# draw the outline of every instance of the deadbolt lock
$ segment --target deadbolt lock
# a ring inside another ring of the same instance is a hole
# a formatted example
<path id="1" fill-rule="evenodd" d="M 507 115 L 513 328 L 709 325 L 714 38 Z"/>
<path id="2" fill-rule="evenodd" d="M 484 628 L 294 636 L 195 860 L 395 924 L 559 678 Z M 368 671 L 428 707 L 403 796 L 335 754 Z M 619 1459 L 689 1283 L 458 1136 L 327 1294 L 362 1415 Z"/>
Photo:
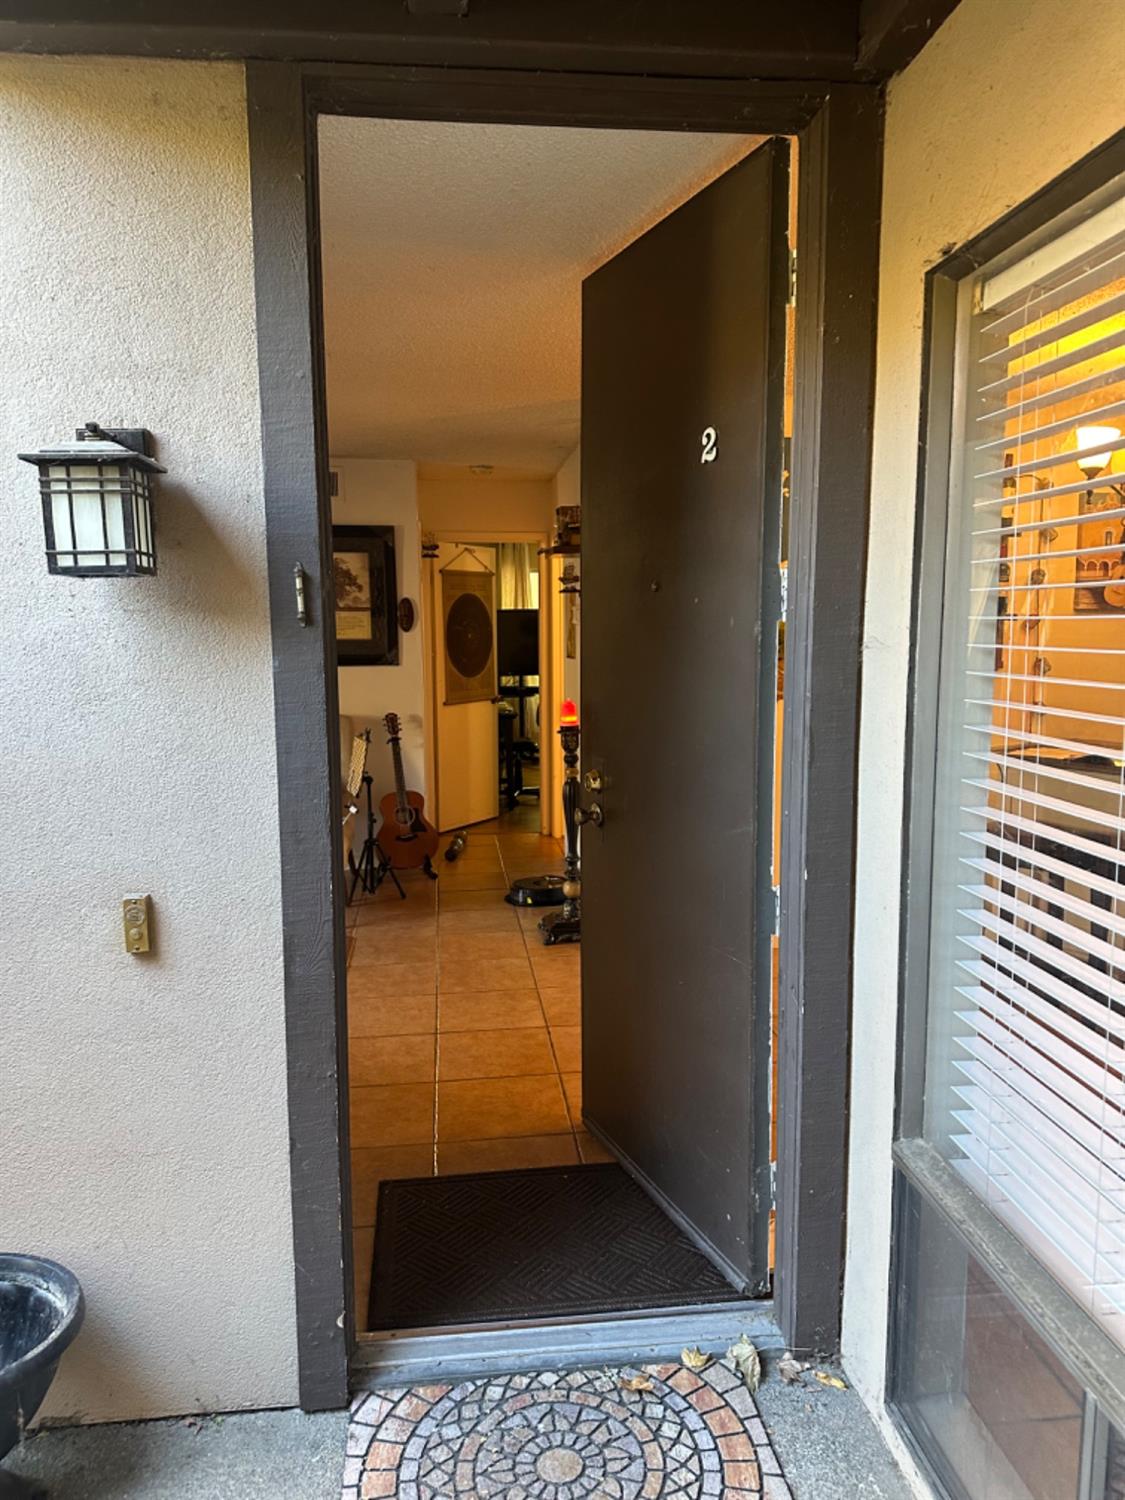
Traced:
<path id="1" fill-rule="evenodd" d="M 593 793 L 600 792 L 603 787 L 603 779 L 600 769 L 592 768 L 585 772 L 583 779 L 583 783 L 586 790 Z"/>

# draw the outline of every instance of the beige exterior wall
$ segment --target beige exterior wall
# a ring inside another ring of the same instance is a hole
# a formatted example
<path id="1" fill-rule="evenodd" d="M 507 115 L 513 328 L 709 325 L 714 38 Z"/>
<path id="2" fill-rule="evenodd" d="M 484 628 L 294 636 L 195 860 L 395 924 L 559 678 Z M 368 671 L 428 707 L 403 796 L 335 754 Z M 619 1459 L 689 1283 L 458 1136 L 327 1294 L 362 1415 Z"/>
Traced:
<path id="1" fill-rule="evenodd" d="M 3 588 L 0 592 L 1 911 L 0 1228 L 1 1248 L 46 1254 L 72 1266 L 87 1289 L 88 1320 L 54 1387 L 50 1413 L 88 1421 L 296 1402 L 276 793 L 243 69 L 236 65 L 5 56 L 0 57 L 0 376 Z M 152 428 L 169 472 L 156 501 L 160 574 L 152 580 L 66 580 L 47 576 L 34 472 L 15 453 L 69 437 L 84 420 Z M 155 905 L 156 953 L 142 960 L 123 953 L 120 897 L 150 891 Z"/>
<path id="2" fill-rule="evenodd" d="M 949 249 L 970 239 L 1098 145 L 1125 122 L 1112 59 L 1125 64 L 1125 37 L 1119 0 L 964 0 L 911 66 L 890 85 L 887 114 L 872 505 L 863 666 L 863 703 L 859 779 L 855 1018 L 851 1114 L 844 1352 L 848 1374 L 870 1404 L 879 1407 L 884 1383 L 891 1213 L 891 1141 L 896 1041 L 900 853 L 903 805 L 904 744 L 925 272 Z"/>

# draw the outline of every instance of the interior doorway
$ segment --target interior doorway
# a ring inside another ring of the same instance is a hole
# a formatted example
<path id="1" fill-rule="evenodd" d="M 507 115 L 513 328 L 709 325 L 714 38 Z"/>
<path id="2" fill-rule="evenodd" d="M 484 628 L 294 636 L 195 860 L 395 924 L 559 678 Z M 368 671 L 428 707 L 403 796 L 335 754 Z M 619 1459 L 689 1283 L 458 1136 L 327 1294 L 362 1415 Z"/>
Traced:
<path id="1" fill-rule="evenodd" d="M 329 442 L 339 498 L 332 519 L 355 522 L 359 483 L 369 524 L 395 528 L 396 566 L 416 589 L 417 638 L 402 623 L 396 660 L 358 669 L 340 658 L 340 701 L 352 733 L 381 720 L 389 693 L 419 706 L 403 715 L 404 777 L 435 842 L 433 868 L 395 868 L 349 906 L 347 949 L 353 1224 L 358 1324 L 382 1330 L 681 1306 L 769 1292 L 771 974 L 774 729 L 785 397 L 789 198 L 786 145 L 748 138 L 336 118 L 322 122 L 320 174 Z M 538 910 L 505 899 L 518 878 L 561 873 L 564 769 L 556 730 L 563 701 L 597 747 L 583 756 L 586 863 L 595 895 L 586 898 L 582 944 L 544 944 Z M 583 1214 L 591 1221 L 585 1250 L 604 1263 L 607 1224 L 624 1249 L 617 1282 L 564 1306 L 541 1289 L 589 1282 L 579 1237 L 558 1232 Z M 540 1245 L 517 1267 L 529 1294 L 498 1283 L 519 1222 L 541 1223 Z M 580 558 L 560 538 L 594 495 L 596 550 Z M 386 502 L 393 477 L 403 504 L 393 517 Z M 676 832 L 677 801 L 688 802 L 688 825 Z"/>

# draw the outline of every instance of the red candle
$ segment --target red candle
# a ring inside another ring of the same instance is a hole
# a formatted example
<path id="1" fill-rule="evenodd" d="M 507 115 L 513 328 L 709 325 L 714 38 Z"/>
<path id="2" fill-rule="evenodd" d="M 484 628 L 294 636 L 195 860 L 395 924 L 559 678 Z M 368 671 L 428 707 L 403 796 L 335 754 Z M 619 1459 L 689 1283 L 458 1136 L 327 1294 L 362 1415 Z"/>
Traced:
<path id="1" fill-rule="evenodd" d="M 573 700 L 565 699 L 562 704 L 560 714 L 560 727 L 573 727 L 579 725 L 579 717 L 577 707 Z"/>

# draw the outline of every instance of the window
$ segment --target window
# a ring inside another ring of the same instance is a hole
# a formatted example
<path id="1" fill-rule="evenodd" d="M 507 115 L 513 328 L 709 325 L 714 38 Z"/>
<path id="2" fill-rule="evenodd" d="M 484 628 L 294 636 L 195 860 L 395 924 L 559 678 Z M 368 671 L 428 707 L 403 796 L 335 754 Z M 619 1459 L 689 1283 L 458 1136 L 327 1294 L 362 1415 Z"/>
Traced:
<path id="1" fill-rule="evenodd" d="M 925 1133 L 961 1176 L 1120 1344 L 1125 1344 L 1125 687 L 1125 205 L 1120 198 L 1003 269 L 966 278 L 960 287 L 932 855 Z"/>
<path id="2" fill-rule="evenodd" d="M 1021 210 L 1022 230 L 1002 224 L 931 277 L 932 348 L 915 658 L 903 1070 L 900 1098 L 891 1401 L 939 1484 L 960 1500 L 1125 1500 L 1125 1094 L 1125 177 L 1093 195 L 1016 243 L 1036 209 Z"/>

